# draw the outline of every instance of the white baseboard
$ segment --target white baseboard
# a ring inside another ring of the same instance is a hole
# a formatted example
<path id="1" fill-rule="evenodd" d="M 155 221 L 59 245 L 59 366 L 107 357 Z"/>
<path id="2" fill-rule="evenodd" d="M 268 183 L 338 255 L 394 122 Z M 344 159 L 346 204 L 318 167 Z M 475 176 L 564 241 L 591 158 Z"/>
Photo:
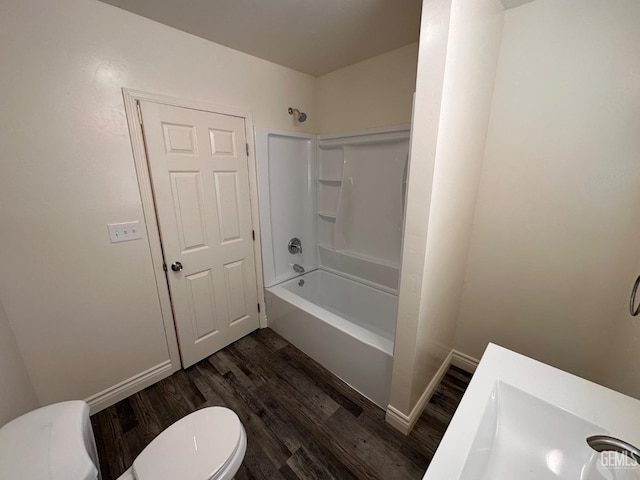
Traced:
<path id="1" fill-rule="evenodd" d="M 399 431 L 405 435 L 408 435 L 410 431 L 409 425 L 410 423 L 409 417 L 405 415 L 401 412 L 394 408 L 393 406 L 389 405 L 386 410 L 385 421 L 394 428 Z"/>
<path id="2" fill-rule="evenodd" d="M 454 349 L 452 352 L 451 364 L 465 371 L 470 373 L 474 373 L 479 363 L 479 360 L 475 358 Z"/>
<path id="3" fill-rule="evenodd" d="M 175 371 L 170 360 L 165 361 L 145 371 L 91 396 L 84 400 L 89 404 L 90 410 L 90 414 L 92 415 L 116 403 L 171 375 Z"/>
<path id="4" fill-rule="evenodd" d="M 422 413 L 427 404 L 446 373 L 452 361 L 453 350 L 447 356 L 430 382 L 427 386 L 416 404 L 408 415 L 406 415 L 395 408 L 391 405 L 388 406 L 385 419 L 390 425 L 398 430 L 405 435 L 409 434 Z"/>

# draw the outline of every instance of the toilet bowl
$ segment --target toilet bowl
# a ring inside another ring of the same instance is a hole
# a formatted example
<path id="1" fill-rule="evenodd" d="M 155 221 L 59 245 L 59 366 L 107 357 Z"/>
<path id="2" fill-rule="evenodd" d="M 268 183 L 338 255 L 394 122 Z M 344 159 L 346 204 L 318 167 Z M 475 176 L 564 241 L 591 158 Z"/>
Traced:
<path id="1" fill-rule="evenodd" d="M 80 400 L 51 405 L 31 412 L 8 423 L 0 429 L 0 479 L 79 480 L 100 480 L 99 465 L 93 432 L 91 428 L 88 405 Z M 235 475 L 245 455 L 247 442 L 245 430 L 236 414 L 225 407 L 208 407 L 193 413 L 179 420 L 156 437 L 138 456 L 131 467 L 117 480 L 229 480 Z"/>

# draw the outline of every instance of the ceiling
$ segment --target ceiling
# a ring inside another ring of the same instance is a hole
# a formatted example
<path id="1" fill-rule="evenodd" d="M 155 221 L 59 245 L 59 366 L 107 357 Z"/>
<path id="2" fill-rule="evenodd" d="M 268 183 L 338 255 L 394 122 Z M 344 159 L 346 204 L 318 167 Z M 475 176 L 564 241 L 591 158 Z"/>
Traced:
<path id="1" fill-rule="evenodd" d="M 419 37 L 420 16 L 422 0 L 137 0 L 100 0 L 102 1 L 183 31 L 299 71 L 318 76 L 417 41 Z"/>

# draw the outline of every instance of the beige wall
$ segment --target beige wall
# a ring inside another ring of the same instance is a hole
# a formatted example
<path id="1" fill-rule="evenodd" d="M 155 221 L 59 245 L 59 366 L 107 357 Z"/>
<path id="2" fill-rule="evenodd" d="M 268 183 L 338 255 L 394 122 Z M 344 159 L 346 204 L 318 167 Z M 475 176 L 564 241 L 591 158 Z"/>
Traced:
<path id="1" fill-rule="evenodd" d="M 416 81 L 418 46 L 417 42 L 392 51 L 335 71 L 317 78 L 316 108 L 317 114 L 317 133 L 322 134 L 355 131 L 369 128 L 410 123 L 413 97 Z"/>
<path id="2" fill-rule="evenodd" d="M 640 253 L 637 248 L 640 235 L 640 215 L 637 210 L 640 203 L 640 168 L 637 163 L 640 156 L 640 89 L 638 80 L 640 76 L 640 4 L 629 1 L 617 4 L 612 8 L 606 8 L 601 4 L 592 5 L 590 10 L 591 18 L 604 18 L 606 25 L 604 38 L 608 37 L 604 47 L 610 49 L 607 53 L 601 51 L 603 66 L 609 73 L 600 77 L 600 86 L 607 86 L 592 108 L 600 110 L 598 121 L 603 130 L 598 130 L 598 140 L 605 143 L 604 148 L 610 148 L 610 155 L 603 153 L 602 161 L 597 165 L 598 189 L 605 200 L 600 208 L 607 208 L 601 215 L 614 217 L 609 228 L 618 228 L 617 232 L 610 232 L 609 240 L 614 242 L 606 258 L 613 262 L 606 270 L 615 280 L 608 290 L 611 294 L 611 313 L 604 314 L 605 319 L 601 323 L 600 337 L 605 341 L 610 338 L 611 347 L 603 356 L 602 367 L 596 379 L 606 386 L 640 399 L 640 357 L 637 352 L 640 345 L 640 317 L 632 317 L 628 311 L 627 301 L 635 278 L 640 274 Z M 592 274 L 600 278 L 600 272 Z"/>
<path id="3" fill-rule="evenodd" d="M 640 322 L 638 317 L 632 317 L 627 310 L 626 305 L 622 305 L 618 318 L 612 320 L 602 331 L 603 336 L 612 338 L 611 347 L 603 361 L 601 370 L 596 380 L 608 387 L 634 397 L 640 399 L 640 360 L 638 354 L 638 349 L 640 345 Z M 640 275 L 640 261 L 634 261 L 627 267 L 627 271 L 634 269 L 633 275 Z M 634 280 L 629 276 L 629 281 Z"/>
<path id="4" fill-rule="evenodd" d="M 33 409 L 38 406 L 34 390 L 30 380 L 12 331 L 8 323 L 2 304 L 0 304 L 0 427 L 9 421 L 24 413 Z"/>
<path id="5" fill-rule="evenodd" d="M 456 325 L 481 168 L 502 26 L 502 7 L 498 0 L 486 0 L 470 3 L 454 0 L 451 4 L 451 17 L 448 2 L 425 2 L 420 50 L 403 257 L 391 405 L 406 415 L 410 413 L 452 349 Z M 438 19 L 442 22 L 437 25 L 431 24 Z"/>
<path id="6" fill-rule="evenodd" d="M 637 358 L 638 322 L 628 322 L 625 311 L 631 286 L 640 268 L 638 241 L 640 234 L 640 82 L 640 3 L 636 1 L 578 0 L 539 0 L 507 11 L 480 188 L 455 348 L 479 358 L 489 340 L 590 379 L 600 380 L 638 395 L 638 382 L 633 390 L 620 378 L 615 382 L 601 376 L 600 368 L 610 350 L 620 355 L 618 367 L 628 358 Z M 632 368 L 619 369 L 617 376 L 638 378 L 635 359 Z M 621 338 L 613 345 L 612 339 L 617 328 Z"/>
<path id="7" fill-rule="evenodd" d="M 7 274 L 0 277 L 0 294 L 40 403 L 88 397 L 169 359 L 147 239 L 110 245 L 106 223 L 136 220 L 144 221 L 124 111 L 121 86 L 226 105 L 252 112 L 255 125 L 282 129 L 315 131 L 314 78 L 180 32 L 93 0 L 7 0 L 2 4 L 0 55 L 4 66 L 0 81 L 2 111 L 0 197 L 0 263 Z M 309 121 L 297 128 L 286 109 L 292 104 L 309 113 Z"/>
<path id="8" fill-rule="evenodd" d="M 426 248 L 425 269 L 421 300 L 425 306 L 417 334 L 417 346 L 411 404 L 415 404 L 452 348 L 458 317 L 481 172 L 504 16 L 500 0 L 453 0 L 443 90 Z"/>
<path id="9" fill-rule="evenodd" d="M 442 96 L 451 0 L 424 0 L 423 4 L 415 99 L 407 185 L 405 217 L 403 238 L 401 272 L 399 286 L 398 309 L 391 388 L 390 407 L 407 416 L 413 407 L 411 403 L 414 375 L 416 369 L 417 333 L 420 323 L 425 321 L 422 297 L 426 244 L 434 167 Z M 435 352 L 433 364 L 437 363 L 439 352 Z"/>

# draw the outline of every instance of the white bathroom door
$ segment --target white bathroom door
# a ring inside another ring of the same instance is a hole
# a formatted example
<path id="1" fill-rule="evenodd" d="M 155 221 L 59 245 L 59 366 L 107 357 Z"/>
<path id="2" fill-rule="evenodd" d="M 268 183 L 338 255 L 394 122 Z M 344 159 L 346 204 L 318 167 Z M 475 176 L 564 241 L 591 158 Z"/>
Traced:
<path id="1" fill-rule="evenodd" d="M 183 366 L 191 365 L 258 328 L 259 324 L 248 165 L 244 119 L 210 112 L 141 101 L 142 121 L 155 202 L 173 310 Z"/>

